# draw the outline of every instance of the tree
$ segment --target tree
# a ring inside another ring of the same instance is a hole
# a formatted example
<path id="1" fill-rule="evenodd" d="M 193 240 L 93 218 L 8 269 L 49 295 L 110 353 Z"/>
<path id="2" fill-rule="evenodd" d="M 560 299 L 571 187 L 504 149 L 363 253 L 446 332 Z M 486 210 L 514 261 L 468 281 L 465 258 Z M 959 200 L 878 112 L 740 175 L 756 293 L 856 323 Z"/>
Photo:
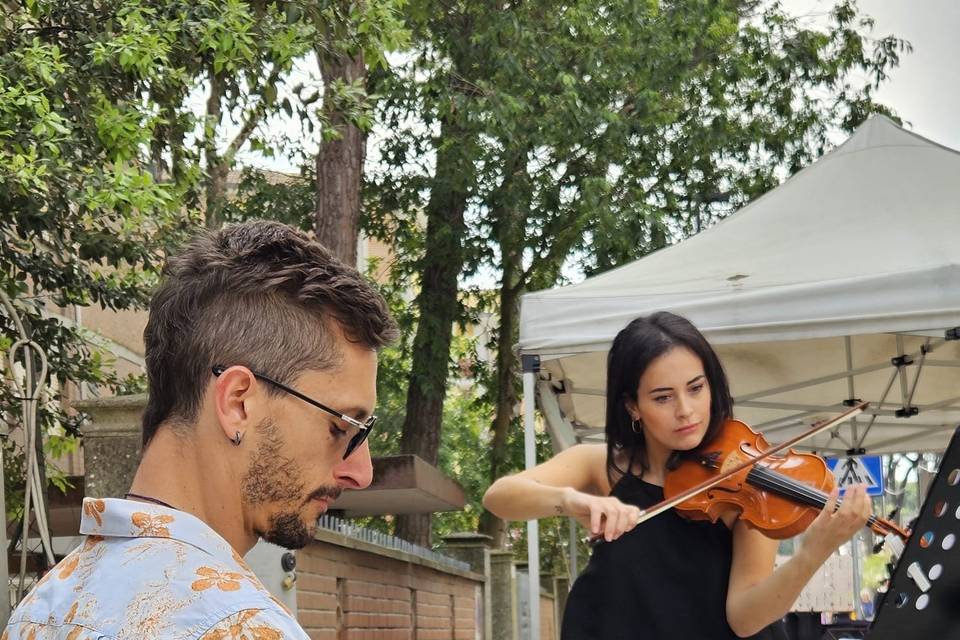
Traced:
<path id="1" fill-rule="evenodd" d="M 468 205 L 475 196 L 476 167 L 475 162 L 481 142 L 479 120 L 480 93 L 475 82 L 481 78 L 490 51 L 468 45 L 474 32 L 495 14 L 495 7 L 475 5 L 451 7 L 435 2 L 412 2 L 407 13 L 415 46 L 408 63 L 400 66 L 383 84 L 383 120 L 394 137 L 381 146 L 390 168 L 375 178 L 373 209 L 400 218 L 399 227 L 418 227 L 416 219 L 422 211 L 426 220 L 425 237 L 413 261 L 419 292 L 414 302 L 418 323 L 413 345 L 410 380 L 400 449 L 437 465 L 454 323 L 462 316 L 458 283 L 466 258 L 464 243 Z M 426 514 L 398 517 L 396 535 L 421 545 L 430 545 L 431 517 Z M 420 155 L 434 154 L 435 168 L 431 175 L 423 174 Z M 371 232 L 381 234 L 392 226 L 382 221 Z M 420 121 L 409 127 L 410 115 Z"/>
<path id="2" fill-rule="evenodd" d="M 0 238 L 0 286 L 17 303 L 35 340 L 47 350 L 54 382 L 50 397 L 56 401 L 65 382 L 119 385 L 103 355 L 90 346 L 81 331 L 57 316 L 57 307 L 96 305 L 112 309 L 143 308 L 166 249 L 205 217 L 201 210 L 205 200 L 207 224 L 219 223 L 226 196 L 226 176 L 244 145 L 267 150 L 269 140 L 258 133 L 267 116 L 293 107 L 277 95 L 295 58 L 311 50 L 315 31 L 297 2 L 110 0 L 98 3 L 40 1 L 10 7 L 0 25 L 0 208 L 3 223 Z M 57 450 L 76 435 L 78 421 L 53 402 L 40 415 L 47 446 Z M 207 112 L 197 119 L 187 98 L 207 78 Z M 0 409 L 11 423 L 18 418 L 9 386 L 3 386 Z M 12 323 L 4 314 L 1 347 L 8 347 L 15 338 Z M 239 130 L 221 147 L 227 119 L 237 117 Z"/>
<path id="3" fill-rule="evenodd" d="M 128 32 L 134 23 L 142 33 L 156 31 L 164 37 L 164 61 L 173 71 L 145 81 L 135 88 L 155 105 L 158 122 L 151 139 L 151 169 L 158 178 L 175 182 L 183 187 L 185 204 L 203 208 L 207 227 L 219 226 L 229 195 L 228 178 L 242 149 L 250 148 L 269 155 L 285 141 L 284 136 L 274 136 L 264 127 L 270 117 L 284 113 L 291 116 L 296 108 L 303 119 L 312 115 L 291 96 L 282 96 L 295 61 L 310 51 L 316 36 L 316 28 L 306 17 L 304 7 L 313 3 L 297 1 L 196 0 L 192 1 L 130 3 L 136 9 L 117 11 L 119 27 Z M 189 99 L 200 91 L 205 94 L 204 109 L 198 117 Z M 127 55 L 126 45 L 106 52 L 115 62 Z"/>
<path id="4" fill-rule="evenodd" d="M 48 451 L 56 453 L 71 445 L 78 433 L 78 417 L 68 414 L 59 403 L 66 382 L 119 385 L 102 354 L 90 347 L 82 331 L 59 315 L 61 307 L 96 304 L 113 310 L 143 306 L 166 246 L 197 220 L 181 208 L 178 186 L 155 181 L 144 153 L 159 122 L 155 103 L 139 94 L 136 88 L 178 73 L 167 63 L 171 37 L 166 24 L 152 23 L 151 11 L 136 2 L 121 1 L 108 5 L 58 1 L 25 3 L 9 12 L 0 23 L 0 287 L 14 303 L 32 339 L 43 347 L 50 366 L 49 402 L 39 407 L 38 426 Z M 23 484 L 20 452 L 13 438 L 4 440 L 5 454 L 16 466 L 8 465 L 8 511 L 18 511 L 17 495 Z M 9 384 L 0 385 L 0 414 L 11 428 L 21 425 L 20 406 Z M 0 318 L 0 352 L 4 353 L 19 336 L 6 310 Z M 18 375 L 10 362 L 8 375 Z"/>

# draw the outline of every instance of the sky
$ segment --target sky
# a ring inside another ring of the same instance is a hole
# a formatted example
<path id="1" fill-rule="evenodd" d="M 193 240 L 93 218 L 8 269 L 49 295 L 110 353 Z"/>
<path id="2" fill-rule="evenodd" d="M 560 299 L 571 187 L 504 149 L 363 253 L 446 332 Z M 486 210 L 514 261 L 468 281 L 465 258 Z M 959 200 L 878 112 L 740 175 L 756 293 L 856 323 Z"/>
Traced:
<path id="1" fill-rule="evenodd" d="M 860 0 L 858 4 L 862 13 L 875 19 L 873 34 L 877 38 L 891 34 L 909 41 L 913 47 L 913 52 L 902 56 L 900 65 L 891 72 L 890 77 L 875 95 L 876 100 L 892 108 L 904 121 L 906 128 L 943 145 L 960 150 L 960 0 Z M 797 16 L 807 16 L 816 24 L 834 3 L 824 0 L 783 0 L 784 9 Z"/>

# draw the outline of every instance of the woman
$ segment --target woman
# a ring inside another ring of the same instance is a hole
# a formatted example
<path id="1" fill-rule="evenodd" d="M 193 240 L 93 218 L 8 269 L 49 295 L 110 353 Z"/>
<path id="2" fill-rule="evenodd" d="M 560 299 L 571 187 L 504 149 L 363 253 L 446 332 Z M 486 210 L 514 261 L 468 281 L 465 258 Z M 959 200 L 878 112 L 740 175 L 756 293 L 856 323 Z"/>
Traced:
<path id="1" fill-rule="evenodd" d="M 636 527 L 641 509 L 661 501 L 665 475 L 684 453 L 709 440 L 732 414 L 732 401 L 724 371 L 715 352 L 694 325 L 674 314 L 662 312 L 634 320 L 616 336 L 607 359 L 606 445 L 577 445 L 532 469 L 497 480 L 484 495 L 484 506 L 503 519 L 522 520 L 560 515 L 574 516 L 602 541 L 594 550 L 588 567 L 576 581 L 567 601 L 561 636 L 564 640 L 675 639 L 720 639 L 752 636 L 784 616 L 812 575 L 835 550 L 865 524 L 870 514 L 870 502 L 862 486 L 849 490 L 841 507 L 834 512 L 836 494 L 808 529 L 799 552 L 774 572 L 774 560 L 778 543 L 744 524 L 732 512 L 716 523 L 687 521 L 671 510 Z"/>

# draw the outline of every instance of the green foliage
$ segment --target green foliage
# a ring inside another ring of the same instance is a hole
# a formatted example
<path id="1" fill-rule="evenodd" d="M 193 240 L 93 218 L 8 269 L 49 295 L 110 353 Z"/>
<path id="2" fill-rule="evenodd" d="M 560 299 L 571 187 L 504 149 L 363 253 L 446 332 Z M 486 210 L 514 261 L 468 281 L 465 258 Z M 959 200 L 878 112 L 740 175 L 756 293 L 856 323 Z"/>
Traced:
<path id="1" fill-rule="evenodd" d="M 0 284 L 15 302 L 31 337 L 43 346 L 51 363 L 50 401 L 38 416 L 45 444 L 53 455 L 75 442 L 79 417 L 66 414 L 58 402 L 66 382 L 97 385 L 122 391 L 138 387 L 137 381 L 118 381 L 110 363 L 78 330 L 61 317 L 63 307 L 95 305 L 114 310 L 143 308 L 165 252 L 204 220 L 199 207 L 205 196 L 212 210 L 225 193 L 226 173 L 247 141 L 265 152 L 270 141 L 255 133 L 272 113 L 292 111 L 290 101 L 277 95 L 295 60 L 313 52 L 318 28 L 306 10 L 316 3 L 192 0 L 188 2 L 156 2 L 149 0 L 110 0 L 100 3 L 41 0 L 18 5 L 8 11 L 0 25 Z M 295 189 L 312 176 L 285 190 L 249 173 L 242 185 L 244 200 L 233 209 L 237 219 L 256 207 L 260 217 L 288 212 L 291 223 L 306 220 L 312 189 Z M 11 425 L 18 426 L 19 406 L 9 385 L 2 385 L 0 411 Z M 187 97 L 205 82 L 208 89 L 207 113 L 196 116 Z M 0 325 L 6 348 L 17 337 L 11 319 L 4 311 Z M 241 121 L 240 133 L 222 144 L 227 117 Z M 9 478 L 14 496 L 19 472 Z M 390 12 L 392 3 L 376 11 Z"/>
<path id="2" fill-rule="evenodd" d="M 164 66 L 175 34 L 166 23 L 149 22 L 152 12 L 136 2 L 116 2 L 95 8 L 87 3 L 30 2 L 7 14 L 0 23 L 0 287 L 14 302 L 30 337 L 45 348 L 50 368 L 49 401 L 41 406 L 38 419 L 46 451 L 55 456 L 75 447 L 79 416 L 68 415 L 57 401 L 66 381 L 110 386 L 118 382 L 105 357 L 88 344 L 79 330 L 62 318 L 61 306 L 94 304 L 111 310 L 142 307 L 166 247 L 191 225 L 191 218 L 181 210 L 179 185 L 157 182 L 143 161 L 143 149 L 159 122 L 152 102 L 134 89 L 146 78 L 155 79 L 176 70 Z M 17 509 L 16 497 L 22 489 L 22 454 L 11 439 L 4 442 L 10 512 Z M 10 384 L 0 385 L 0 413 L 11 428 L 20 428 L 20 405 Z M 20 336 L 6 308 L 0 317 L 0 337 L 4 351 Z M 56 469 L 49 474 L 59 482 Z"/>
<path id="3" fill-rule="evenodd" d="M 222 218 L 225 223 L 239 222 L 254 219 L 267 219 L 280 221 L 307 231 L 311 230 L 313 226 L 315 183 L 313 167 L 309 164 L 304 166 L 301 176 L 293 176 L 274 174 L 248 167 L 241 172 L 237 190 L 223 207 Z"/>

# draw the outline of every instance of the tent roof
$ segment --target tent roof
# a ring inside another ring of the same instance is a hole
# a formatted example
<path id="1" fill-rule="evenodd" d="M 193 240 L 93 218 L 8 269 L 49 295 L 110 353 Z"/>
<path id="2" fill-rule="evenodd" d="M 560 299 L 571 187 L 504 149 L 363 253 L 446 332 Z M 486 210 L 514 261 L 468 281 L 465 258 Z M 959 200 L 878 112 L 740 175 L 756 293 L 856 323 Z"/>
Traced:
<path id="1" fill-rule="evenodd" d="M 573 353 L 607 348 L 614 335 L 635 316 L 666 308 L 689 318 L 716 344 L 935 329 L 960 323 L 960 154 L 904 130 L 884 116 L 874 116 L 861 126 L 848 141 L 767 194 L 710 229 L 632 263 L 574 285 L 528 294 L 522 300 L 520 348 L 523 353 Z"/>

